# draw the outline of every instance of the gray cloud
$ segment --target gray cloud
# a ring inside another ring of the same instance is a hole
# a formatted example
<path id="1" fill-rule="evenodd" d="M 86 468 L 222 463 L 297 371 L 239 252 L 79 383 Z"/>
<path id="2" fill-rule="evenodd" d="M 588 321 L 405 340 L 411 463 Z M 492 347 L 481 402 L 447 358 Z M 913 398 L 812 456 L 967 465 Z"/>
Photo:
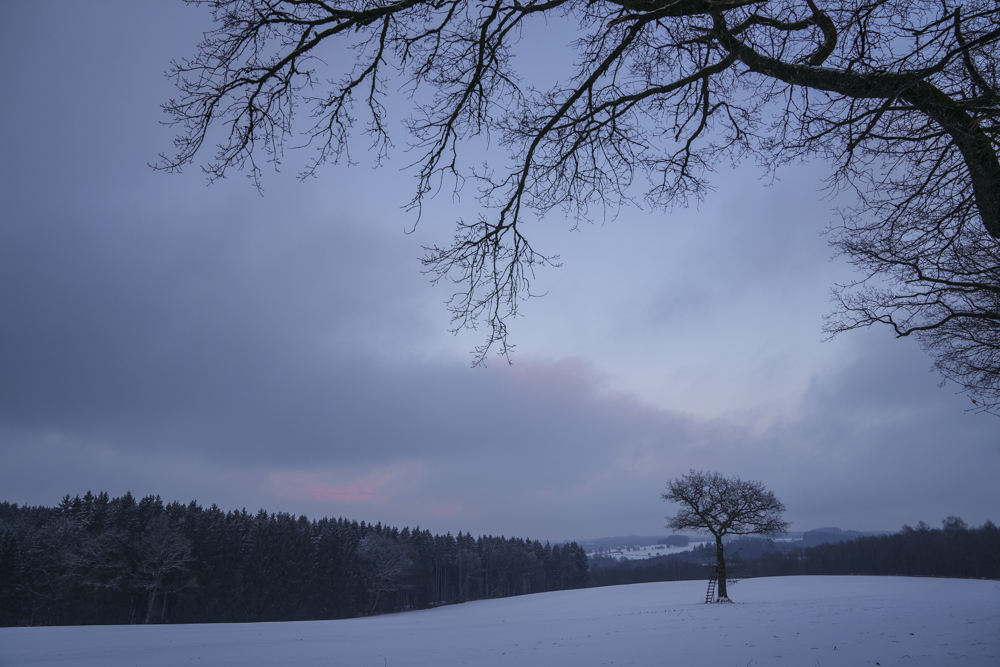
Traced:
<path id="1" fill-rule="evenodd" d="M 469 370 L 467 353 L 479 335 L 447 335 L 446 287 L 432 288 L 419 274 L 420 247 L 451 233 L 450 222 L 470 206 L 438 199 L 414 235 L 401 233 L 413 220 L 398 210 L 413 183 L 405 173 L 333 168 L 304 185 L 284 174 L 268 174 L 264 198 L 239 178 L 206 188 L 200 174 L 153 174 L 145 164 L 170 144 L 155 107 L 174 91 L 159 75 L 170 59 L 188 52 L 204 27 L 199 12 L 182 7 L 114 2 L 58 7 L 0 4 L 0 55 L 26 65 L 3 70 L 0 254 L 0 483 L 10 501 L 52 504 L 63 494 L 102 489 L 219 504 L 460 530 L 577 539 L 615 533 L 656 533 L 670 509 L 658 499 L 666 480 L 694 466 L 762 480 L 783 498 L 796 525 L 882 529 L 956 513 L 980 523 L 998 503 L 996 418 L 964 414 L 965 400 L 937 387 L 925 354 L 880 332 L 853 334 L 825 347 L 817 344 L 828 285 L 844 267 L 826 262 L 828 251 L 818 233 L 830 216 L 828 205 L 816 205 L 811 167 L 789 175 L 789 183 L 764 190 L 745 172 L 720 175 L 718 196 L 700 208 L 660 217 L 630 212 L 606 226 L 568 235 L 559 221 L 538 226 L 541 245 L 565 250 L 566 267 L 540 276 L 545 298 L 529 305 L 514 326 L 520 349 L 514 364 Z M 51 50 L 32 48 L 39 32 L 50 35 Z"/>

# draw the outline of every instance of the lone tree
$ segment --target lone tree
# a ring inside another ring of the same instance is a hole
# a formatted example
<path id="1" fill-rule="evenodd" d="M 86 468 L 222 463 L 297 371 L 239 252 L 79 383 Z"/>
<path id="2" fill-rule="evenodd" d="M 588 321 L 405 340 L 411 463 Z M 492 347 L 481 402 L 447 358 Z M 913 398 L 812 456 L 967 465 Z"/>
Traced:
<path id="1" fill-rule="evenodd" d="M 280 163 L 286 143 L 301 130 L 301 143 L 314 150 L 302 176 L 310 176 L 325 162 L 350 161 L 351 132 L 360 131 L 380 160 L 393 148 L 385 99 L 394 91 L 411 97 L 413 113 L 405 122 L 418 183 L 409 205 L 418 214 L 425 197 L 449 185 L 458 190 L 469 178 L 477 183 L 484 211 L 476 221 L 460 221 L 452 245 L 427 248 L 423 261 L 432 279 L 458 285 L 449 303 L 455 329 L 488 324 L 477 362 L 492 348 L 509 353 L 507 323 L 528 295 L 535 268 L 559 263 L 557 256 L 536 253 L 526 236 L 533 218 L 558 208 L 582 221 L 615 214 L 621 206 L 640 201 L 666 209 L 706 196 L 715 166 L 751 159 L 769 169 L 811 157 L 828 161 L 830 191 L 852 190 L 856 198 L 830 230 L 832 245 L 860 270 L 858 282 L 834 288 L 838 308 L 826 326 L 830 334 L 875 324 L 890 325 L 898 336 L 916 336 L 945 377 L 956 380 L 984 410 L 1000 406 L 1000 130 L 1000 5 L 994 0 L 234 0 L 187 0 L 210 6 L 216 23 L 192 57 L 172 63 L 180 95 L 163 106 L 178 130 L 174 154 L 163 156 L 157 167 L 172 171 L 195 161 L 206 141 L 217 146 L 204 168 L 212 180 L 243 168 L 260 184 L 262 162 Z M 536 24 L 551 50 L 552 25 L 575 26 L 573 74 L 543 90 L 522 85 L 515 56 L 522 31 Z M 460 160 L 462 143 L 480 135 L 506 150 L 507 158 L 473 168 Z M 644 174 L 648 184 L 640 193 L 631 185 Z"/>
<path id="2" fill-rule="evenodd" d="M 683 505 L 676 515 L 670 518 L 667 527 L 679 531 L 692 529 L 710 533 L 715 537 L 719 587 L 718 596 L 720 601 L 729 601 L 726 584 L 727 575 L 723 539 L 727 535 L 755 535 L 776 536 L 784 533 L 790 524 L 782 520 L 781 516 L 785 509 L 783 504 L 759 482 L 741 480 L 737 477 L 727 478 L 716 472 L 692 471 L 668 483 L 668 491 L 661 496 L 665 500 Z"/>

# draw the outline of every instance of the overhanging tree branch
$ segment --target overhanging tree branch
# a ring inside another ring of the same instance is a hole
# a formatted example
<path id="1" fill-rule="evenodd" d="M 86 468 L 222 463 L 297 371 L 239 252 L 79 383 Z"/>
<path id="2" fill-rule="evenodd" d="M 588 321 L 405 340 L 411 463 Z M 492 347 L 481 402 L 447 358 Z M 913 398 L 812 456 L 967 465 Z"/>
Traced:
<path id="1" fill-rule="evenodd" d="M 509 353 L 507 324 L 530 291 L 536 267 L 559 264 L 557 256 L 536 252 L 528 240 L 532 218 L 559 208 L 580 220 L 611 214 L 637 200 L 633 182 L 644 173 L 650 182 L 642 197 L 650 206 L 668 208 L 709 192 L 708 176 L 720 160 L 754 159 L 772 167 L 805 158 L 830 161 L 830 188 L 853 190 L 857 200 L 831 229 L 831 243 L 863 273 L 858 282 L 837 289 L 838 310 L 827 329 L 832 333 L 882 322 L 919 337 L 945 376 L 957 380 L 981 404 L 1000 404 L 999 377 L 1000 366 L 981 354 L 985 339 L 1000 347 L 1000 331 L 989 313 L 996 312 L 997 240 L 1000 236 L 1000 89 L 997 52 L 1000 41 L 1000 8 L 994 0 L 619 0 L 546 2 L 443 0 L 194 0 L 211 6 L 216 23 L 191 59 L 173 63 L 181 96 L 164 107 L 179 131 L 173 156 L 163 158 L 159 168 L 175 170 L 193 161 L 207 141 L 218 141 L 215 159 L 203 168 L 212 180 L 243 168 L 260 184 L 257 148 L 277 167 L 293 130 L 298 101 L 310 103 L 313 117 L 306 144 L 317 150 L 303 175 L 349 156 L 350 137 L 361 120 L 379 159 L 393 147 L 383 101 L 396 87 L 414 97 L 415 114 L 408 122 L 418 186 L 409 204 L 418 215 L 424 198 L 450 181 L 457 190 L 470 178 L 479 185 L 484 212 L 474 223 L 460 221 L 452 245 L 428 248 L 424 264 L 432 279 L 457 285 L 449 304 L 456 329 L 486 324 L 488 333 L 475 358 L 480 363 L 491 349 Z M 574 76 L 543 91 L 521 87 L 515 48 L 529 22 L 568 19 L 580 25 Z M 476 170 L 463 166 L 461 142 L 479 134 L 497 138 L 508 156 Z M 325 85 L 315 69 L 330 48 L 347 67 Z M 973 286 L 954 287 L 974 274 Z"/>

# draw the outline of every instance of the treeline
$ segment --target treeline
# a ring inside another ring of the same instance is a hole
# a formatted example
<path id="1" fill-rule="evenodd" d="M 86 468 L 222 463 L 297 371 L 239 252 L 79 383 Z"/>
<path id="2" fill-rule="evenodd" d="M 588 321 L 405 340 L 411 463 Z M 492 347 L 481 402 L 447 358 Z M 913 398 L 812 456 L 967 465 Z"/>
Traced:
<path id="1" fill-rule="evenodd" d="M 523 539 L 462 534 L 433 535 L 429 531 L 338 519 L 311 520 L 282 513 L 225 512 L 216 507 L 164 502 L 152 495 L 138 501 L 129 493 L 117 498 L 88 492 L 84 497 L 65 497 L 55 509 L 0 503 L 0 626 L 40 625 L 284 621 L 340 618 L 433 606 L 437 604 L 583 587 L 588 582 L 587 554 L 575 543 L 560 546 Z"/>
<path id="2" fill-rule="evenodd" d="M 707 579 L 709 570 L 702 561 L 701 547 L 694 547 L 698 558 L 693 558 L 680 554 L 653 557 L 645 560 L 619 560 L 606 556 L 591 556 L 590 561 L 590 569 L 589 586 L 593 587 L 671 581 Z"/>
<path id="3" fill-rule="evenodd" d="M 906 525 L 896 534 L 861 537 L 847 541 L 829 543 L 802 549 L 790 544 L 755 538 L 736 539 L 726 543 L 727 569 L 734 578 L 749 578 L 767 576 L 824 575 L 920 576 L 989 579 L 1000 579 L 1000 529 L 990 521 L 978 528 L 970 528 L 958 517 L 948 517 L 942 529 L 934 529 L 922 522 L 915 528 Z M 714 545 L 707 543 L 688 552 L 652 558 L 644 561 L 618 561 L 608 558 L 591 558 L 590 586 L 597 586 L 664 581 L 708 579 L 708 568 L 715 560 Z"/>

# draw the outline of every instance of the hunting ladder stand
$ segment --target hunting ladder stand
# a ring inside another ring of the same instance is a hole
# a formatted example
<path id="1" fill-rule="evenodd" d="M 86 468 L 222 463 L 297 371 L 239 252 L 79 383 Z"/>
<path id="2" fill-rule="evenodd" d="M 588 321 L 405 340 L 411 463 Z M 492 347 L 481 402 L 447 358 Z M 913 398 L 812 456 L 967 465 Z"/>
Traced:
<path id="1" fill-rule="evenodd" d="M 714 565 L 712 568 L 709 579 L 705 602 L 710 603 L 714 602 L 716 584 L 718 577 L 718 565 Z"/>

